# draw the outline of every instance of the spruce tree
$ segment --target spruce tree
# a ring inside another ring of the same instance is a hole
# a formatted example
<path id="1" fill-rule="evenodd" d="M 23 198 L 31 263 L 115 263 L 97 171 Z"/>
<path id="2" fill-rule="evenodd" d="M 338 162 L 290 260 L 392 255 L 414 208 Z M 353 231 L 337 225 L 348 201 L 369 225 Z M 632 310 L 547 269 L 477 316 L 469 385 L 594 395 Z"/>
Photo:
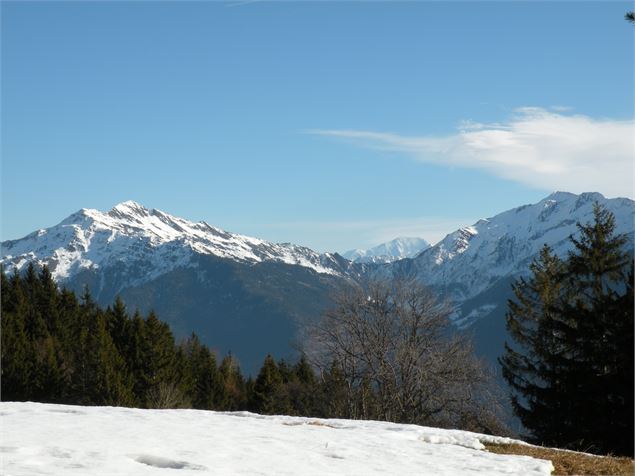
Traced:
<path id="1" fill-rule="evenodd" d="M 319 396 L 316 376 L 304 353 L 292 370 L 292 377 L 287 385 L 287 392 L 293 414 L 303 416 L 324 416 L 318 407 L 318 400 Z"/>
<path id="2" fill-rule="evenodd" d="M 252 408 L 254 412 L 265 414 L 272 414 L 279 413 L 280 404 L 279 399 L 279 395 L 283 385 L 282 377 L 276 363 L 271 355 L 267 355 L 255 381 L 253 393 Z"/>
<path id="3" fill-rule="evenodd" d="M 117 350 L 107 329 L 105 313 L 98 308 L 87 293 L 85 293 L 75 339 L 75 368 L 72 385 L 74 396 L 76 403 L 87 405 L 114 405 L 127 406 L 134 403 L 133 394 L 133 381 L 126 368 L 125 361 Z"/>
<path id="4" fill-rule="evenodd" d="M 320 400 L 318 406 L 318 411 L 326 417 L 333 418 L 352 418 L 353 413 L 349 405 L 350 400 L 349 395 L 350 390 L 344 374 L 336 361 L 333 361 L 329 369 L 322 373 Z"/>
<path id="5" fill-rule="evenodd" d="M 118 350 L 122 355 L 125 354 L 125 344 L 127 335 L 129 318 L 125 305 L 119 296 L 117 296 L 112 307 L 108 307 L 106 311 L 107 329 L 114 343 Z"/>
<path id="6" fill-rule="evenodd" d="M 219 405 L 219 410 L 233 411 L 246 409 L 247 404 L 247 387 L 239 365 L 237 359 L 230 353 L 223 358 L 219 367 L 219 371 L 222 382 L 222 396 Z"/>
<path id="7" fill-rule="evenodd" d="M 197 336 L 193 334 L 189 342 L 189 362 L 190 366 L 189 373 L 191 377 L 191 401 L 193 408 L 210 410 L 219 408 L 222 398 L 222 386 L 221 377 L 217 368 L 215 355 L 205 346 L 201 344 Z"/>
<path id="8" fill-rule="evenodd" d="M 628 237 L 616 234 L 615 217 L 605 208 L 595 203 L 593 222 L 584 225 L 578 224 L 579 238 L 570 237 L 574 247 L 568 258 L 567 282 L 572 291 L 572 296 L 563 304 L 561 312 L 565 318 L 576 322 L 576 331 L 569 336 L 577 350 L 574 363 L 575 377 L 572 387 L 581 393 L 575 402 L 577 428 L 577 439 L 575 446 L 602 453 L 613 452 L 633 455 L 633 386 L 626 388 L 622 381 L 633 382 L 633 366 L 632 354 L 633 338 L 633 305 L 628 293 L 633 291 L 629 272 L 632 268 L 632 256 L 625 249 Z"/>
<path id="9" fill-rule="evenodd" d="M 632 275 L 626 272 L 632 268 L 632 256 L 625 251 L 626 237 L 616 234 L 614 216 L 604 208 L 595 204 L 593 222 L 584 225 L 578 224 L 579 236 L 570 238 L 574 248 L 563 263 L 546 246 L 530 267 L 531 277 L 517 281 L 513 287 L 515 298 L 508 303 L 507 328 L 517 345 L 506 344 L 504 356 L 500 360 L 504 377 L 511 387 L 513 408 L 529 432 L 530 439 L 539 443 L 603 453 L 633 454 L 633 320 Z"/>
<path id="10" fill-rule="evenodd" d="M 537 258 L 530 266 L 531 275 L 528 279 L 520 278 L 512 287 L 515 298 L 508 303 L 509 309 L 506 318 L 508 331 L 516 343 L 515 348 L 505 342 L 505 354 L 500 360 L 503 375 L 512 390 L 512 407 L 526 428 L 531 431 L 530 438 L 537 442 L 554 445 L 561 444 L 573 416 L 569 404 L 571 398 L 576 398 L 575 394 L 566 396 L 563 381 L 565 379 L 568 347 L 562 332 L 570 323 L 561 320 L 557 310 L 563 291 L 564 263 L 545 245 Z"/>
<path id="11" fill-rule="evenodd" d="M 20 401 L 29 399 L 29 391 L 32 369 L 29 361 L 30 343 L 25 328 L 25 317 L 26 311 L 24 297 L 21 291 L 21 285 L 19 275 L 15 272 L 10 280 L 2 273 L 1 293 L 2 301 L 1 316 L 2 320 L 1 345 L 0 349 L 1 353 L 1 386 L 0 397 L 6 401 Z"/>
<path id="12" fill-rule="evenodd" d="M 144 323 L 144 335 L 141 341 L 141 355 L 144 401 L 145 405 L 150 406 L 149 396 L 151 392 L 155 394 L 161 391 L 160 387 L 167 385 L 171 387 L 176 385 L 177 376 L 176 357 L 176 352 L 173 334 L 167 324 L 159 320 L 154 312 L 150 312 Z"/>
<path id="13" fill-rule="evenodd" d="M 124 357 L 131 374 L 133 382 L 133 393 L 135 401 L 135 405 L 141 407 L 145 405 L 147 391 L 149 390 L 147 373 L 145 360 L 146 356 L 144 352 L 144 343 L 146 339 L 146 329 L 145 322 L 140 313 L 136 310 L 127 327 Z"/>

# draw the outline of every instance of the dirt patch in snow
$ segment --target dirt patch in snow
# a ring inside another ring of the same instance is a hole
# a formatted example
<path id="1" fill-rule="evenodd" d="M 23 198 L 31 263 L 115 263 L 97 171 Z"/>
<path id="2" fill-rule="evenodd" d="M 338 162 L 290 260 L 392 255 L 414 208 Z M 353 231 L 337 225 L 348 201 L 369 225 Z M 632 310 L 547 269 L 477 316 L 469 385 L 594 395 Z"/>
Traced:
<path id="1" fill-rule="evenodd" d="M 582 453 L 528 445 L 510 444 L 496 444 L 484 443 L 486 450 L 493 453 L 511 455 L 525 455 L 540 459 L 553 461 L 554 469 L 553 476 L 566 475 L 602 475 L 631 476 L 635 475 L 635 464 L 634 460 L 626 457 L 598 456 Z"/>

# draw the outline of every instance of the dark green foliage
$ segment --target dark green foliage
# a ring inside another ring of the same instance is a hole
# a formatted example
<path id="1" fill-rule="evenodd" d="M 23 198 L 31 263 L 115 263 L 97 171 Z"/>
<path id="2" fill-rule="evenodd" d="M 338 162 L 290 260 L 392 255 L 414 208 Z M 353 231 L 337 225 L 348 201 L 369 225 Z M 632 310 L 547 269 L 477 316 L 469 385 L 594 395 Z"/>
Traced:
<path id="1" fill-rule="evenodd" d="M 21 276 L 16 273 L 9 277 L 2 274 L 2 364 L 1 395 L 4 400 L 30 400 L 71 404 L 132 406 L 150 408 L 194 408 L 206 410 L 231 411 L 249 410 L 267 414 L 282 414 L 317 417 L 381 418 L 371 383 L 366 381 L 351 398 L 351 390 L 339 366 L 335 364 L 317 374 L 305 356 L 296 362 L 281 360 L 276 362 L 271 355 L 266 358 L 256 379 L 244 379 L 237 358 L 230 353 L 221 360 L 194 334 L 177 344 L 169 327 L 153 313 L 143 316 L 138 312 L 130 316 L 122 300 L 116 299 L 111 307 L 100 309 L 86 289 L 79 300 L 72 291 L 57 289 L 48 270 L 31 267 Z"/>
<path id="2" fill-rule="evenodd" d="M 173 336 L 167 324 L 160 321 L 154 312 L 150 312 L 144 323 L 144 337 L 140 341 L 140 373 L 137 377 L 141 379 L 140 393 L 142 401 L 148 407 L 157 406 L 150 403 L 151 393 L 156 399 L 156 393 L 160 392 L 159 388 L 160 384 L 165 383 L 174 385 L 177 377 L 176 358 L 176 350 Z"/>
<path id="3" fill-rule="evenodd" d="M 247 408 L 248 396 L 253 389 L 253 381 L 249 381 L 249 388 L 243 377 L 237 361 L 230 352 L 222 361 L 219 368 L 219 371 L 222 384 L 222 394 L 220 400 L 218 409 L 228 411 L 234 411 Z"/>
<path id="4" fill-rule="evenodd" d="M 184 361 L 187 366 L 185 373 L 189 378 L 189 382 L 187 392 L 193 408 L 202 409 L 207 409 L 218 408 L 223 395 L 221 376 L 216 364 L 216 356 L 205 346 L 203 346 L 197 336 L 194 333 L 182 347 L 183 351 Z"/>
<path id="5" fill-rule="evenodd" d="M 31 368 L 28 358 L 32 344 L 26 333 L 24 320 L 25 314 L 25 301 L 22 295 L 19 277 L 15 273 L 9 282 L 4 273 L 2 273 L 1 293 L 2 297 L 2 340 L 1 344 L 2 374 L 2 398 L 6 400 L 25 400 L 30 392 Z"/>
<path id="6" fill-rule="evenodd" d="M 320 388 L 315 374 L 306 357 L 303 354 L 297 364 L 293 367 L 289 381 L 287 383 L 287 396 L 290 406 L 293 410 L 294 414 L 308 416 L 321 416 L 329 414 L 320 408 Z"/>
<path id="7" fill-rule="evenodd" d="M 137 311 L 130 317 L 122 300 L 117 298 L 112 306 L 103 311 L 96 304 L 86 288 L 80 301 L 72 291 L 57 289 L 48 269 L 37 270 L 30 265 L 22 276 L 15 272 L 10 278 L 1 272 L 2 324 L 2 364 L 1 395 L 3 400 L 30 400 L 73 404 L 135 406 L 151 408 L 179 408 L 186 407 L 229 411 L 253 409 L 267 413 L 318 414 L 314 408 L 320 392 L 315 374 L 304 357 L 295 366 L 281 361 L 277 366 L 271 357 L 266 360 L 258 380 L 245 381 L 236 358 L 230 353 L 217 365 L 217 356 L 194 335 L 177 345 L 169 327 L 152 312 L 144 319 Z"/>
<path id="8" fill-rule="evenodd" d="M 632 256 L 624 250 L 626 237 L 615 235 L 614 215 L 596 204 L 593 223 L 578 226 L 580 233 L 578 238 L 571 237 L 574 248 L 566 261 L 560 261 L 546 246 L 536 261 L 530 266 L 531 276 L 528 280 L 521 279 L 513 286 L 515 299 L 510 301 L 507 319 L 508 329 L 517 346 L 506 345 L 505 355 L 500 359 L 504 377 L 511 387 L 514 410 L 530 433 L 533 440 L 544 444 L 603 453 L 633 454 L 633 292 Z"/>
<path id="9" fill-rule="evenodd" d="M 335 361 L 333 361 L 328 371 L 324 371 L 322 375 L 322 390 L 328 398 L 322 400 L 322 404 L 326 406 L 320 409 L 326 414 L 336 418 L 344 418 L 351 413 L 347 403 L 349 400 L 348 396 L 349 390 L 348 384 L 342 371 Z"/>
<path id="10" fill-rule="evenodd" d="M 278 366 L 271 355 L 267 355 L 265 359 L 262 367 L 255 381 L 254 390 L 251 401 L 251 407 L 254 412 L 266 414 L 283 414 L 288 406 L 283 394 L 283 375 Z M 284 362 L 282 362 L 283 371 L 286 371 Z"/>

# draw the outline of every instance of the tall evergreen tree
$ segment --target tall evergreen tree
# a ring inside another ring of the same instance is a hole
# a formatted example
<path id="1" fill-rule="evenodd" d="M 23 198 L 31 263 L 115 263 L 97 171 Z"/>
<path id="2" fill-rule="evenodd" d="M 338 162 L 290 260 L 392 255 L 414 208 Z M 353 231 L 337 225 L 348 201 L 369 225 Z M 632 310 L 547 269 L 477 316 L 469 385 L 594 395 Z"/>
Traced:
<path id="1" fill-rule="evenodd" d="M 599 452 L 633 453 L 633 325 L 632 276 L 626 275 L 633 258 L 623 249 L 627 238 L 615 234 L 615 222 L 612 214 L 597 204 L 594 208 L 594 222 L 584 225 L 578 224 L 579 238 L 570 237 L 574 248 L 566 262 L 562 262 L 545 246 L 538 259 L 530 266 L 530 279 L 521 279 L 514 284 L 515 299 L 510 301 L 507 322 L 509 332 L 516 342 L 516 347 L 506 344 L 506 353 L 500 360 L 504 377 L 512 388 L 512 406 L 535 442 Z"/>
<path id="2" fill-rule="evenodd" d="M 350 418 L 352 414 L 349 405 L 350 400 L 349 395 L 350 390 L 344 374 L 336 361 L 333 361 L 329 369 L 322 372 L 321 379 L 321 394 L 318 411 L 328 417 L 335 418 Z"/>
<path id="3" fill-rule="evenodd" d="M 144 337 L 141 341 L 141 355 L 143 370 L 142 375 L 143 383 L 144 403 L 149 406 L 149 400 L 150 392 L 156 393 L 162 384 L 176 385 L 177 377 L 176 352 L 173 334 L 167 324 L 159 320 L 154 312 L 150 312 L 148 316 L 145 320 L 144 331 Z"/>
<path id="4" fill-rule="evenodd" d="M 305 416 L 323 416 L 318 404 L 319 394 L 316 376 L 304 353 L 292 370 L 292 377 L 287 384 L 287 392 L 293 414 Z"/>
<path id="5" fill-rule="evenodd" d="M 280 393 L 283 387 L 283 380 L 279 369 L 275 361 L 271 355 L 267 355 L 255 381 L 252 402 L 253 411 L 264 414 L 273 414 L 278 413 L 281 406 L 279 399 Z"/>
<path id="6" fill-rule="evenodd" d="M 113 306 L 107 308 L 106 315 L 107 329 L 112 338 L 114 343 L 118 350 L 122 355 L 125 354 L 125 344 L 128 330 L 129 318 L 125 305 L 119 296 L 117 296 Z"/>
<path id="7" fill-rule="evenodd" d="M 562 443 L 568 427 L 573 424 L 570 403 L 575 394 L 567 395 L 565 382 L 567 354 L 570 350 L 564 339 L 563 328 L 571 324 L 561 320 L 557 310 L 563 291 L 564 263 L 554 255 L 548 246 L 544 246 L 538 257 L 530 266 L 531 275 L 528 279 L 520 278 L 513 286 L 515 300 L 508 301 L 509 311 L 506 317 L 508 331 L 517 343 L 516 348 L 505 343 L 505 354 L 500 360 L 504 377 L 512 390 L 512 407 L 526 428 L 530 429 L 532 440 L 555 445 Z"/>
<path id="8" fill-rule="evenodd" d="M 190 367 L 189 371 L 192 380 L 191 385 L 191 401 L 193 408 L 202 409 L 217 409 L 220 405 L 223 395 L 223 387 L 220 374 L 217 367 L 215 354 L 202 344 L 194 333 L 189 340 L 188 353 Z"/>
<path id="9" fill-rule="evenodd" d="M 145 360 L 146 356 L 144 353 L 144 343 L 146 339 L 146 329 L 145 322 L 140 313 L 136 311 L 128 324 L 127 329 L 124 348 L 125 348 L 124 356 L 128 367 L 132 376 L 133 384 L 133 392 L 136 406 L 144 406 L 146 399 L 146 395 L 149 389 L 148 384 L 147 370 Z"/>
<path id="10" fill-rule="evenodd" d="M 115 405 L 126 406 L 133 403 L 132 380 L 127 370 L 124 360 L 118 352 L 106 327 L 106 318 L 104 314 L 94 303 L 89 296 L 85 295 L 79 322 L 77 326 L 77 332 L 74 337 L 75 359 L 75 368 L 72 385 L 76 402 L 81 404 L 94 405 Z"/>
<path id="11" fill-rule="evenodd" d="M 239 365 L 237 359 L 230 353 L 223 358 L 219 367 L 219 371 L 222 382 L 222 397 L 219 406 L 219 410 L 234 411 L 247 408 L 248 392 L 247 387 Z"/>
<path id="12" fill-rule="evenodd" d="M 26 304 L 21 289 L 20 277 L 15 272 L 10 280 L 2 273 L 1 293 L 2 301 L 2 311 L 1 316 L 2 320 L 1 345 L 1 364 L 0 368 L 1 374 L 1 390 L 0 395 L 3 400 L 28 400 L 29 394 L 32 368 L 28 359 L 30 343 L 25 328 Z"/>
<path id="13" fill-rule="evenodd" d="M 572 290 L 572 296 L 563 303 L 561 312 L 566 318 L 576 323 L 575 332 L 570 332 L 570 340 L 578 351 L 574 362 L 575 381 L 573 386 L 581 391 L 581 396 L 574 400 L 576 412 L 578 446 L 599 452 L 618 452 L 622 454 L 633 454 L 633 416 L 632 402 L 627 409 L 625 403 L 633 401 L 633 387 L 626 389 L 619 383 L 623 377 L 632 382 L 633 368 L 632 352 L 633 340 L 633 306 L 629 304 L 629 271 L 632 265 L 632 256 L 625 249 L 627 239 L 625 235 L 617 235 L 614 215 L 596 203 L 593 210 L 594 221 L 585 225 L 578 224 L 579 238 L 570 237 L 575 249 L 569 254 L 567 278 L 568 285 Z M 630 342 L 630 359 L 626 360 L 622 357 L 626 349 L 625 342 Z"/>

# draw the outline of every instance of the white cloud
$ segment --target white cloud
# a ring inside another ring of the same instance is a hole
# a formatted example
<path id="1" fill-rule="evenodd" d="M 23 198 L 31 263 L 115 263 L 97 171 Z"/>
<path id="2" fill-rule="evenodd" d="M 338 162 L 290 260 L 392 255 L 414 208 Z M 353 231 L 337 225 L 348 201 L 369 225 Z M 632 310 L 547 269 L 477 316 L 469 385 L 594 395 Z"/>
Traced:
<path id="1" fill-rule="evenodd" d="M 634 197 L 633 163 L 634 153 L 635 121 L 631 120 L 596 119 L 583 115 L 565 113 L 565 108 L 561 106 L 551 110 L 535 107 L 519 108 L 507 123 L 483 124 L 470 121 L 463 122 L 456 133 L 445 136 L 405 136 L 391 133 L 349 130 L 312 130 L 308 133 L 347 139 L 368 147 L 405 153 L 420 161 L 444 165 L 485 169 L 502 178 L 514 180 L 533 187 L 549 191 L 564 190 L 576 193 L 598 191 L 609 197 L 619 196 Z"/>

